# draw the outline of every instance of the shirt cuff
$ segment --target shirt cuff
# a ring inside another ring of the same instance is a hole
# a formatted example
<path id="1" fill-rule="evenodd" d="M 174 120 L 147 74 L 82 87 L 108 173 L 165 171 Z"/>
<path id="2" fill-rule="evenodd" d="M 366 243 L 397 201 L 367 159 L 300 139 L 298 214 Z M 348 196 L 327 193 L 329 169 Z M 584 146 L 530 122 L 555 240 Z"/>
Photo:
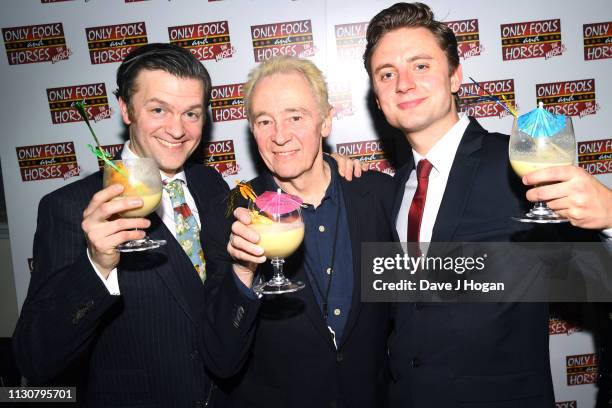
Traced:
<path id="1" fill-rule="evenodd" d="M 118 281 L 118 277 L 117 268 L 114 268 L 109 274 L 107 278 L 104 278 L 98 270 L 91 259 L 90 253 L 88 248 L 87 250 L 87 256 L 92 267 L 107 289 L 111 295 L 116 296 L 120 296 L 120 291 Z"/>
<path id="2" fill-rule="evenodd" d="M 254 292 L 252 288 L 247 287 L 238 277 L 234 271 L 232 269 L 232 274 L 237 287 L 246 297 L 252 300 L 256 300 L 260 298 L 262 296 L 259 296 Z"/>

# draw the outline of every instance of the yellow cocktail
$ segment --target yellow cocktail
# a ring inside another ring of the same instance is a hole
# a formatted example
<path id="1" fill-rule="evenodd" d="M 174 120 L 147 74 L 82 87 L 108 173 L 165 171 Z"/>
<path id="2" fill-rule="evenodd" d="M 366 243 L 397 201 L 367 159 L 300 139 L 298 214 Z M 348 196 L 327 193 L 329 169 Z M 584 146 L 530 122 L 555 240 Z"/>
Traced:
<path id="1" fill-rule="evenodd" d="M 570 165 L 574 164 L 570 161 L 564 162 L 544 162 L 535 160 L 534 161 L 530 160 L 510 160 L 511 165 L 514 171 L 518 176 L 522 177 L 529 173 L 546 168 L 550 167 Z"/>
<path id="2" fill-rule="evenodd" d="M 289 224 L 253 222 L 252 227 L 260 236 L 260 240 L 257 244 L 264 249 L 264 255 L 269 258 L 285 258 L 292 254 L 299 246 L 302 242 L 304 237 L 304 225 L 300 220 Z"/>
<path id="3" fill-rule="evenodd" d="M 552 114 L 545 110 L 541 101 L 539 107 L 514 119 L 508 150 L 511 167 L 518 176 L 522 177 L 532 172 L 551 167 L 572 165 L 576 154 L 576 145 L 571 117 Z M 549 223 L 555 223 L 568 221 L 559 216 L 547 206 L 546 202 L 538 201 L 529 212 L 522 216 L 513 217 L 513 219 L 522 222 Z"/>
<path id="4" fill-rule="evenodd" d="M 140 197 L 143 201 L 143 206 L 119 213 L 121 217 L 132 218 L 138 218 L 145 217 L 153 212 L 161 201 L 162 193 L 161 175 L 156 163 L 152 158 L 137 158 L 135 159 L 121 160 L 113 161 L 114 166 L 105 165 L 103 179 L 103 186 L 107 187 L 112 184 L 121 184 L 124 188 L 122 194 L 114 199 L 116 200 L 134 197 Z M 146 237 L 144 239 L 128 241 L 121 244 L 116 248 L 121 252 L 126 252 L 139 251 L 156 248 L 166 243 L 165 240 L 153 240 Z"/>
<path id="5" fill-rule="evenodd" d="M 283 268 L 284 260 L 295 252 L 301 244 L 304 238 L 304 225 L 300 210 L 301 199 L 294 198 L 300 200 L 298 205 L 290 205 L 293 209 L 287 207 L 283 209 L 280 201 L 274 205 L 269 205 L 271 212 L 262 211 L 252 202 L 250 206 L 251 212 L 251 222 L 250 227 L 256 231 L 260 237 L 258 244 L 264 250 L 264 254 L 270 261 L 273 267 L 274 273 L 272 279 L 254 286 L 254 292 L 262 294 L 278 294 L 294 292 L 305 287 L 303 282 L 290 280 L 283 275 Z M 273 196 L 271 200 L 294 199 L 288 195 L 277 191 L 278 197 Z"/>
<path id="6" fill-rule="evenodd" d="M 125 211 L 119 214 L 123 217 L 130 218 L 134 218 L 145 217 L 150 214 L 156 209 L 159 204 L 161 200 L 162 195 L 161 190 L 159 193 L 147 194 L 143 194 L 138 196 L 143 200 L 143 206 L 139 208 L 133 210 Z"/>

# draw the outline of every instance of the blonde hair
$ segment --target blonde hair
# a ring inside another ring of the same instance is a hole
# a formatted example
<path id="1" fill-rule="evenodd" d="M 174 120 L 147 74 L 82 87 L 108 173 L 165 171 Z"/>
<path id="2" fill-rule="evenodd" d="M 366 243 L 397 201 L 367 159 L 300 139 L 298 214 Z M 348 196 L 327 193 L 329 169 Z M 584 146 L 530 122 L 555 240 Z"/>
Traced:
<path id="1" fill-rule="evenodd" d="M 303 75 L 310 84 L 318 103 L 321 119 L 325 118 L 328 114 L 331 107 L 328 100 L 328 89 L 323 74 L 314 63 L 309 60 L 299 58 L 291 56 L 279 56 L 263 62 L 249 73 L 248 80 L 244 87 L 244 101 L 246 113 L 250 123 L 253 119 L 251 109 L 252 105 L 251 98 L 253 92 L 259 81 L 265 78 L 279 73 L 286 74 L 295 72 Z"/>

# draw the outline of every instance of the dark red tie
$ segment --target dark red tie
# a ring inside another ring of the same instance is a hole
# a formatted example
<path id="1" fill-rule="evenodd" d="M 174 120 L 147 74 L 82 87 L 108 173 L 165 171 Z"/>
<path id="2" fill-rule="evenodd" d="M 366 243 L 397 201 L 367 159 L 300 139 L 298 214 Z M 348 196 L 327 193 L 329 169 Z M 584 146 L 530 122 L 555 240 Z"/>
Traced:
<path id="1" fill-rule="evenodd" d="M 407 242 L 419 242 L 420 229 L 425 205 L 428 186 L 428 178 L 432 168 L 432 164 L 426 159 L 419 160 L 417 167 L 417 178 L 418 182 L 416 191 L 413 198 L 409 211 L 408 220 L 408 225 Z"/>

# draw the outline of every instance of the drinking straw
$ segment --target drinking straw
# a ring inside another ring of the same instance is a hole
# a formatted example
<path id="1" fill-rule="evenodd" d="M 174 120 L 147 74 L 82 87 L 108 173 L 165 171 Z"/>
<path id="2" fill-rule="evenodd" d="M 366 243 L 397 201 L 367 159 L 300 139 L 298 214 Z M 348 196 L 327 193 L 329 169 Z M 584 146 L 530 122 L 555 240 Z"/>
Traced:
<path id="1" fill-rule="evenodd" d="M 79 113 L 84 120 L 92 135 L 97 146 L 95 148 L 90 144 L 87 145 L 90 151 L 100 159 L 106 164 L 112 168 L 124 177 L 127 178 L 127 174 L 114 163 L 110 159 L 110 154 L 102 149 L 101 145 L 94 131 L 89 122 L 87 114 L 85 111 L 85 105 L 83 101 L 73 102 L 73 105 Z"/>

